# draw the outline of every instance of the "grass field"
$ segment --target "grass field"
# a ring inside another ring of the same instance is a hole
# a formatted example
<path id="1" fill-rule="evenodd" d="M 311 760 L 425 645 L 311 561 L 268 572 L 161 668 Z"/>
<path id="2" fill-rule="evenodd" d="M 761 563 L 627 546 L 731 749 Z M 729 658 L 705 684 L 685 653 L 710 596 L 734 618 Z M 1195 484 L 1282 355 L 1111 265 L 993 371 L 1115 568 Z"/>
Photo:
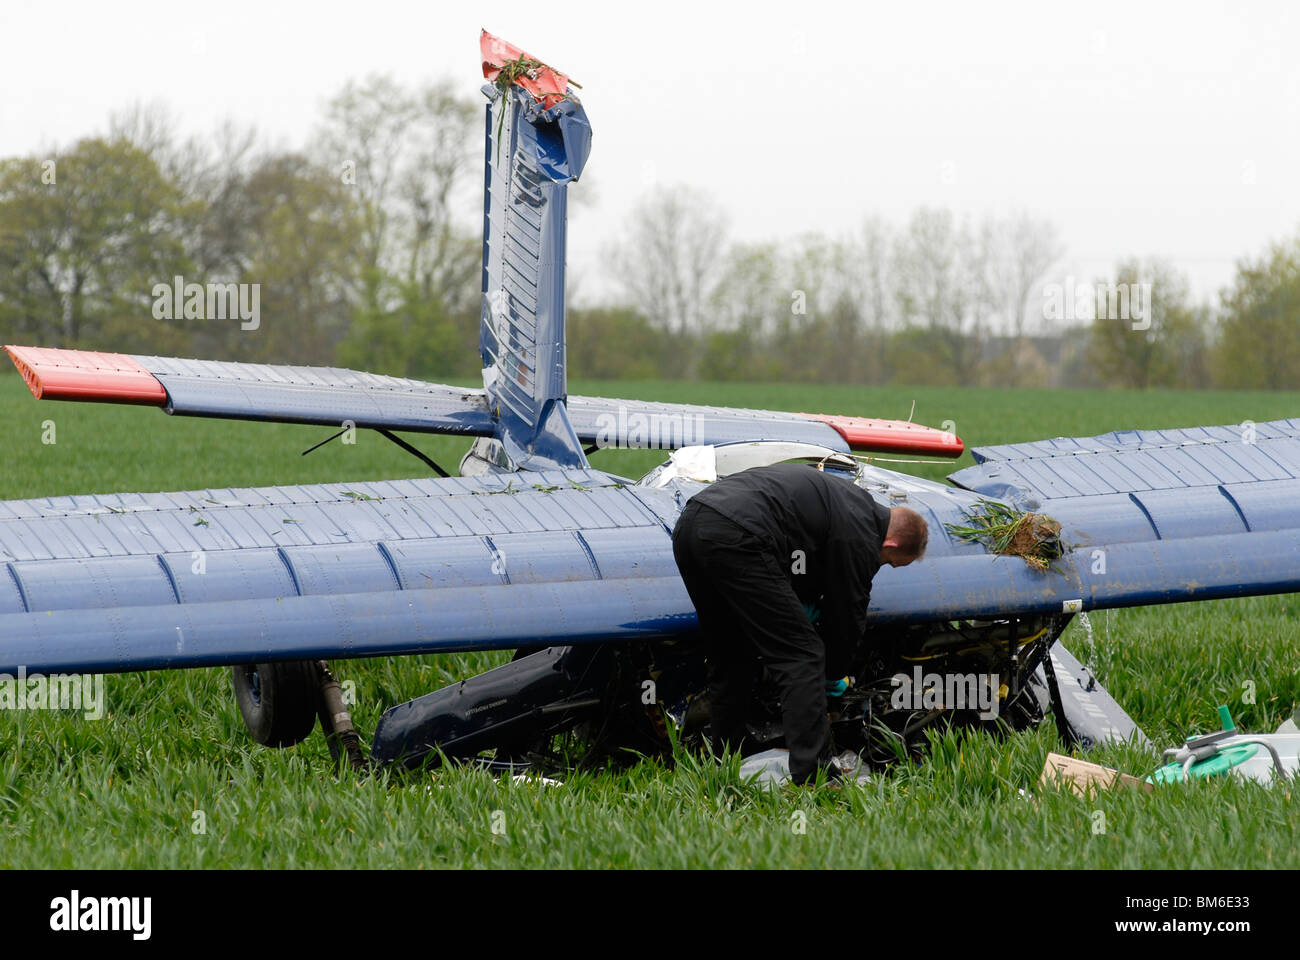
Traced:
<path id="1" fill-rule="evenodd" d="M 624 771 L 575 775 L 558 787 L 499 782 L 480 770 L 456 769 L 429 775 L 333 779 L 320 733 L 293 750 L 272 751 L 253 745 L 242 727 L 224 670 L 107 676 L 107 718 L 94 723 L 70 712 L 0 712 L 0 867 L 814 867 L 1300 867 L 1291 791 L 1234 782 L 1206 783 L 1149 794 L 1117 793 L 1088 801 L 1034 786 L 1045 755 L 1056 743 L 1049 727 L 999 743 L 986 738 L 939 738 L 925 763 L 880 777 L 866 789 L 768 793 L 740 782 L 735 765 L 719 767 L 685 756 L 674 768 L 648 762 Z M 0 498 L 424 476 L 424 466 L 377 435 L 362 433 L 354 447 L 333 443 L 304 458 L 298 453 L 331 432 L 323 428 L 167 418 L 155 410 L 34 402 L 17 377 L 0 375 Z M 1300 600 L 1292 595 L 1094 614 L 1091 643 L 1072 625 L 1065 640 L 1161 747 L 1212 724 L 1214 705 L 1228 702 L 1244 729 L 1272 731 L 1300 698 Z M 969 446 L 1131 428 L 1261 421 L 1300 414 L 1300 394 L 1038 391 L 575 382 L 574 393 L 907 418 L 934 425 L 951 419 Z M 365 733 L 391 704 L 488 668 L 505 655 L 459 655 L 342 663 L 337 672 L 357 683 L 356 721 Z M 595 466 L 636 477 L 664 457 L 657 452 L 597 453 Z M 1113 747 L 1092 757 L 1141 775 L 1158 764 L 1155 752 Z M 453 471 L 466 442 L 426 437 L 416 443 Z M 904 467 L 937 479 L 954 468 Z M 41 443 L 47 419 L 55 424 L 56 444 Z M 1241 702 L 1244 682 L 1255 684 L 1256 703 Z"/>

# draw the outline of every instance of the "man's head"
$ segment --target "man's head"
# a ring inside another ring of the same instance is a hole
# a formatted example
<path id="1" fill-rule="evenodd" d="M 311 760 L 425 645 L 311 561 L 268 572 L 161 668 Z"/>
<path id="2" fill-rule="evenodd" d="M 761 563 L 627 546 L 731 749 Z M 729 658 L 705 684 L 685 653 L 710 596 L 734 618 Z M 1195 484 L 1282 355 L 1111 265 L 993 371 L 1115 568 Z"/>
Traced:
<path id="1" fill-rule="evenodd" d="M 924 518 L 917 512 L 907 507 L 892 507 L 889 526 L 881 550 L 881 562 L 896 567 L 905 566 L 923 557 L 928 541 L 928 526 Z"/>

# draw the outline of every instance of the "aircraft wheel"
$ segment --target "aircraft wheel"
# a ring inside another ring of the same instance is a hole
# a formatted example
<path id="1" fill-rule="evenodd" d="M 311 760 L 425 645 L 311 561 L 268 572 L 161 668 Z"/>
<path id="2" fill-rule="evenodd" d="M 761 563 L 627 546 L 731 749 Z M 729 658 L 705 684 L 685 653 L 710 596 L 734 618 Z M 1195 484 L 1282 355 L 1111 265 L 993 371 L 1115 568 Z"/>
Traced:
<path id="1" fill-rule="evenodd" d="M 243 721 L 256 742 L 265 746 L 288 747 L 299 743 L 310 735 L 316 723 L 320 693 L 320 679 L 315 661 L 288 661 L 283 662 L 237 665 L 232 668 L 232 680 L 235 696 Z"/>

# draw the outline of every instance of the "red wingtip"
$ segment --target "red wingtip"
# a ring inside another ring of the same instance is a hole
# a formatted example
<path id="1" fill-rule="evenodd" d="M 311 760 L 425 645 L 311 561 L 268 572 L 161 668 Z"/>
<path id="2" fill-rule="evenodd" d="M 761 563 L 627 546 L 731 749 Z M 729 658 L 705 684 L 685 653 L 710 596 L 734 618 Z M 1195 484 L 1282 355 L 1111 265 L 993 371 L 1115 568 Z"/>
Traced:
<path id="1" fill-rule="evenodd" d="M 924 454 L 958 458 L 964 451 L 963 441 L 953 433 L 910 422 L 857 417 L 810 414 L 801 414 L 829 425 L 844 437 L 851 449 L 865 451 Z"/>
<path id="2" fill-rule="evenodd" d="M 164 405 L 167 398 L 163 385 L 130 355 L 74 350 L 6 345 L 5 348 L 33 394 L 38 399 L 96 401 L 156 405 Z"/>
<path id="3" fill-rule="evenodd" d="M 569 76 L 543 64 L 515 82 L 548 109 L 568 95 L 570 80 Z M 540 60 L 508 42 L 482 29 L 480 39 L 483 75 L 486 79 L 495 81 L 506 62 L 521 59 Z"/>

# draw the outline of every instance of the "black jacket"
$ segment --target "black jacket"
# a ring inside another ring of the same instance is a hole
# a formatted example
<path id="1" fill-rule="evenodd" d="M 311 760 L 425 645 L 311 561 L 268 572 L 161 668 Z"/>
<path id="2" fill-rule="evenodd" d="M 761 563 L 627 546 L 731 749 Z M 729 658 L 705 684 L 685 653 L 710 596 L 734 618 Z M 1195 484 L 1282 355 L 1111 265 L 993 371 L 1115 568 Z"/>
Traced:
<path id="1" fill-rule="evenodd" d="M 802 603 L 818 603 L 821 613 L 818 625 L 829 654 L 842 656 L 854 650 L 864 634 L 872 579 L 881 565 L 880 552 L 890 521 L 890 510 L 848 479 L 801 464 L 784 464 L 750 469 L 722 478 L 697 494 L 691 499 L 712 509 L 770 543 Z"/>

